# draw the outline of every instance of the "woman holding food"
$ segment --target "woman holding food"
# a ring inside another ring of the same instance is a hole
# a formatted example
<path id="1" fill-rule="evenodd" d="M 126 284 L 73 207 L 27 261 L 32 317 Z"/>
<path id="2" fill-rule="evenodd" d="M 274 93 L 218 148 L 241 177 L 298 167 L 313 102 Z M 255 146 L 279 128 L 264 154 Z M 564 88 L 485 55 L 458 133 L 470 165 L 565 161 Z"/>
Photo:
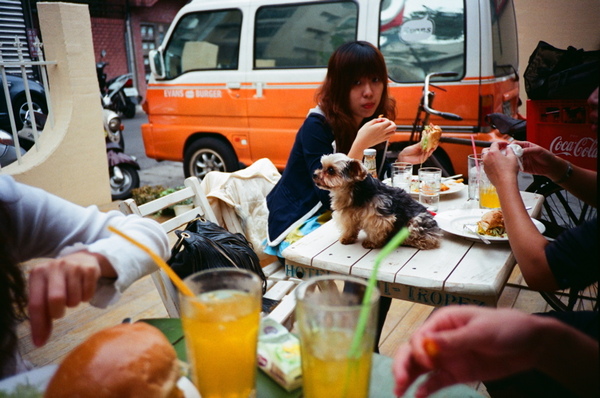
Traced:
<path id="1" fill-rule="evenodd" d="M 136 216 L 126 216 L 117 211 L 101 212 L 95 207 L 84 208 L 39 189 L 15 182 L 9 175 L 0 175 L 0 267 L 0 379 L 24 370 L 24 364 L 17 352 L 16 324 L 28 316 L 31 325 L 32 339 L 36 347 L 45 344 L 51 333 L 53 320 L 64 316 L 66 307 L 72 307 L 91 300 L 93 305 L 103 307 L 111 303 L 133 282 L 155 270 L 156 266 L 147 254 L 107 230 L 108 225 L 116 227 L 149 247 L 164 259 L 168 259 L 169 251 L 167 235 L 156 221 Z M 22 275 L 21 263 L 33 259 L 38 259 L 26 278 Z"/>
<path id="2" fill-rule="evenodd" d="M 339 152 L 362 161 L 364 149 L 377 147 L 379 163 L 383 160 L 384 143 L 394 135 L 396 128 L 394 121 L 396 101 L 388 95 L 388 81 L 386 65 L 382 54 L 376 47 L 366 41 L 357 41 L 343 44 L 330 57 L 326 77 L 316 95 L 318 106 L 310 110 L 307 117 L 298 132 L 286 166 L 281 178 L 266 199 L 269 212 L 265 253 L 282 257 L 281 252 L 292 243 L 321 225 L 327 220 L 331 212 L 329 192 L 318 188 L 313 181 L 313 174 L 321 165 L 322 155 Z M 399 160 L 418 164 L 428 158 L 435 148 L 425 152 L 419 143 L 405 148 L 399 155 Z M 382 298 L 380 308 L 380 331 L 391 302 L 390 298 Z"/>
<path id="3" fill-rule="evenodd" d="M 419 390 L 416 396 L 425 396 L 447 385 L 473 381 L 484 381 L 490 396 L 534 396 L 555 397 L 598 396 L 599 388 L 598 334 L 599 330 L 599 313 L 591 311 L 555 312 L 532 315 L 513 310 L 497 310 L 461 306 L 441 308 L 412 336 L 410 343 L 404 345 L 397 352 L 394 367 L 397 394 L 402 395 L 414 380 L 422 374 L 435 370 Z M 517 182 L 520 161 L 507 143 L 494 143 L 483 155 L 483 163 L 486 173 L 498 192 L 506 230 L 511 247 L 523 276 L 530 288 L 548 291 L 567 288 L 582 289 L 599 280 L 600 268 L 598 225 L 597 217 L 559 235 L 555 241 L 549 241 L 541 235 L 531 220 L 522 201 Z M 523 171 L 547 177 L 589 205 L 597 207 L 597 172 L 580 168 L 556 156 L 544 148 L 529 142 L 513 142 L 524 148 L 521 160 Z M 596 133 L 598 128 L 598 88 L 590 96 L 592 128 Z"/>
<path id="4" fill-rule="evenodd" d="M 389 97 L 387 71 L 383 56 L 377 48 L 368 42 L 357 41 L 343 44 L 331 55 L 325 80 L 316 95 L 318 106 L 310 110 L 304 123 L 298 132 L 286 166 L 281 178 L 267 197 L 267 205 L 269 210 L 267 244 L 265 252 L 281 257 L 281 251 L 295 239 L 299 238 L 298 228 L 307 225 L 317 228 L 316 218 L 330 209 L 329 191 L 318 189 L 313 180 L 314 171 L 321 167 L 320 159 L 322 155 L 340 152 L 361 161 L 365 149 L 377 146 L 379 163 L 383 157 L 384 143 L 394 135 L 396 126 L 393 121 L 396 115 L 395 100 Z M 431 155 L 435 147 L 424 151 L 418 143 L 405 148 L 399 155 L 399 161 L 420 163 Z"/>

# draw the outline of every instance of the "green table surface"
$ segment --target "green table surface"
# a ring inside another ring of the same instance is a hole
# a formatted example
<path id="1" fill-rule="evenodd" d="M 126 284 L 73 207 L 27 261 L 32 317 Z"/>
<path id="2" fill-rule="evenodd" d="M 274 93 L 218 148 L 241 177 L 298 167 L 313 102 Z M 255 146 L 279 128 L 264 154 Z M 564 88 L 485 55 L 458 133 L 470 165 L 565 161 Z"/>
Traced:
<path id="1" fill-rule="evenodd" d="M 373 354 L 369 398 L 395 398 L 393 391 L 394 385 L 394 381 L 392 373 L 392 358 L 377 354 Z M 162 331 L 174 347 L 180 360 L 187 362 L 187 357 L 185 347 L 185 342 L 180 319 L 176 318 L 157 318 L 155 319 L 145 319 L 141 321 L 151 324 Z M 291 392 L 287 391 L 280 386 L 265 373 L 260 370 L 257 373 L 257 381 L 256 385 L 257 393 L 257 398 L 291 398 L 302 397 L 302 389 L 299 388 Z M 463 385 L 456 385 L 445 389 L 431 396 L 433 397 L 462 398 L 481 398 L 482 396 L 470 387 Z M 405 398 L 411 397 L 415 386 L 405 395 Z"/>

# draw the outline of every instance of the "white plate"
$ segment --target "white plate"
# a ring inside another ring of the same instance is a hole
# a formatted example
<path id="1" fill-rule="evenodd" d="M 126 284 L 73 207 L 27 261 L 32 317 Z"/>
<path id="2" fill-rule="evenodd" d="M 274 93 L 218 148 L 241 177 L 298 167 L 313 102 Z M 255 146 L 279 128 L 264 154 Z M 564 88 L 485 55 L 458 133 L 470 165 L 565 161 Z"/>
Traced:
<path id="1" fill-rule="evenodd" d="M 35 386 L 37 390 L 41 392 L 45 390 L 51 379 L 58 367 L 58 365 L 49 365 L 22 373 L 0 381 L 0 392 L 13 392 L 18 385 L 28 385 Z M 200 395 L 197 389 L 189 379 L 185 377 L 181 377 L 178 381 L 177 385 L 183 392 L 185 398 L 200 398 Z"/>
<path id="2" fill-rule="evenodd" d="M 459 182 L 455 182 L 455 180 L 449 180 L 443 183 L 450 188 L 448 190 L 439 192 L 441 196 L 455 193 L 460 191 L 466 187 L 465 183 Z M 418 176 L 413 176 L 411 184 L 411 190 L 410 194 L 418 197 L 419 193 L 418 192 Z M 392 179 L 388 178 L 382 181 L 384 183 L 391 186 L 391 180 Z"/>
<path id="3" fill-rule="evenodd" d="M 489 211 L 488 209 L 461 209 L 459 210 L 453 210 L 437 213 L 435 219 L 441 229 L 452 234 L 466 238 L 470 240 L 479 241 L 479 238 L 472 233 L 464 230 L 464 224 L 475 224 L 480 221 L 483 214 Z M 507 242 L 509 237 L 496 237 L 485 235 L 487 239 L 493 242 Z M 533 222 L 540 233 L 545 232 L 545 226 L 540 222 L 532 218 Z"/>

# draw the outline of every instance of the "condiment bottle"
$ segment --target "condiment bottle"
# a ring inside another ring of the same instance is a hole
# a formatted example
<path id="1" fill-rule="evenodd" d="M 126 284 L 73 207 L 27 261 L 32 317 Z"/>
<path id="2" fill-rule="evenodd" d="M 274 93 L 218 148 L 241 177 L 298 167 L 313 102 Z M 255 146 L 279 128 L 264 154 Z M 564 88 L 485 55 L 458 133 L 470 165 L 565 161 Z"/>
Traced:
<path id="1" fill-rule="evenodd" d="M 377 178 L 376 161 L 376 150 L 371 148 L 369 148 L 364 150 L 364 155 L 363 162 L 364 166 L 368 169 L 369 174 L 370 174 L 375 178 Z"/>

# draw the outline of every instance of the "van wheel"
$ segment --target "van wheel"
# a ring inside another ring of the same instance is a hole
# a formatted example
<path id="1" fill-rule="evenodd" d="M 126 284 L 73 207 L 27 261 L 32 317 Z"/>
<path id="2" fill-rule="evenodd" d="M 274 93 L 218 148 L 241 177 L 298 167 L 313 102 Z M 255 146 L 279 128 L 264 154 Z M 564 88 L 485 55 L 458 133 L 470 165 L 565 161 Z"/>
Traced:
<path id="1" fill-rule="evenodd" d="M 195 176 L 202 180 L 207 173 L 211 171 L 231 172 L 235 171 L 239 168 L 237 158 L 233 150 L 224 142 L 214 138 L 207 137 L 196 140 L 185 152 L 184 161 L 184 174 L 186 178 L 190 176 Z"/>

